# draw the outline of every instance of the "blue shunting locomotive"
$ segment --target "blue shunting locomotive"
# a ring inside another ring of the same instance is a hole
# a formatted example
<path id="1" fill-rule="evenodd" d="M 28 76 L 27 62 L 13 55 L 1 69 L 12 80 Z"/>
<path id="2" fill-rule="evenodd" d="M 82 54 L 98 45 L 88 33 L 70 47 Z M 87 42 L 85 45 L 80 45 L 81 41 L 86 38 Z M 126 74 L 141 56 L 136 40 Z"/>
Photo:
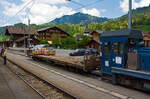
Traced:
<path id="1" fill-rule="evenodd" d="M 121 84 L 131 86 L 140 89 L 146 89 L 150 88 L 150 47 L 144 47 L 143 36 L 141 30 L 128 29 L 124 29 L 124 30 L 111 31 L 107 31 L 102 34 L 100 39 L 101 45 L 101 52 L 102 50 L 101 60 L 102 64 L 101 65 L 101 72 L 103 76 L 106 75 L 111 75 L 112 79 L 112 82 L 115 84 Z"/>

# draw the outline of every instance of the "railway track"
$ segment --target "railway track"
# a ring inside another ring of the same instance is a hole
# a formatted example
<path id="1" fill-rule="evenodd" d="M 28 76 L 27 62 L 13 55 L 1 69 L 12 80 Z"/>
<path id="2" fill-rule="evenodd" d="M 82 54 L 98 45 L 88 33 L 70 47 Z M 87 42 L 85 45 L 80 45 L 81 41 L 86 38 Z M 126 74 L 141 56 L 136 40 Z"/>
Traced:
<path id="1" fill-rule="evenodd" d="M 70 70 L 68 71 L 72 71 L 77 73 L 82 73 L 82 75 L 83 75 L 97 79 L 101 79 L 100 75 L 101 76 L 102 75 L 95 73 L 93 73 L 85 72 L 81 70 L 81 72 L 79 70 L 77 71 L 76 69 L 68 68 L 66 68 Z M 28 56 L 26 54 L 18 51 L 10 50 L 9 50 L 11 53 L 23 56 Z M 46 61 L 47 62 L 43 61 L 38 62 L 40 61 L 38 61 L 33 62 L 36 63 L 41 64 L 41 63 L 45 65 L 49 65 L 50 64 Z M 61 66 L 59 66 L 55 64 L 51 63 L 51 66 L 55 66 L 57 69 L 57 66 L 59 70 L 60 68 L 60 67 Z M 60 69 L 63 69 L 63 70 L 66 69 L 65 67 Z M 105 80 L 108 82 L 110 82 L 110 80 Z M 19 53 L 18 54 L 18 52 L 19 52 Z"/>
<path id="2" fill-rule="evenodd" d="M 21 68 L 18 66 L 14 64 L 9 61 L 8 60 L 7 67 L 21 79 L 29 86 L 34 90 L 42 97 L 44 98 L 42 99 L 78 99 L 78 98 L 68 93 L 56 86 L 43 80 L 31 73 L 30 73 L 22 68 Z"/>
<path id="3" fill-rule="evenodd" d="M 81 84 L 91 88 L 98 91 L 111 95 L 117 98 L 123 99 L 127 99 L 130 98 L 130 97 L 120 94 L 116 92 L 105 89 L 91 84 L 82 80 L 77 79 L 66 75 L 60 73 L 54 70 L 51 70 L 40 65 L 36 63 L 32 62 L 30 62 L 31 65 L 35 65 L 40 68 L 44 70 L 48 71 L 56 75 L 62 76 L 63 78 L 68 79 Z M 25 63 L 29 61 L 25 60 L 24 60 Z"/>
<path id="4" fill-rule="evenodd" d="M 8 52 L 19 55 L 24 56 L 28 56 L 26 54 L 20 51 L 12 50 L 7 50 Z"/>
<path id="5" fill-rule="evenodd" d="M 32 61 L 31 64 L 35 65 L 41 68 L 42 69 L 49 71 L 57 75 L 59 75 L 63 77 L 74 81 L 85 85 L 92 88 L 105 93 L 109 94 L 118 98 L 133 99 L 131 97 L 120 93 L 109 90 L 102 87 L 100 87 L 90 84 L 87 82 L 83 80 L 77 78 L 73 78 L 66 75 L 61 74 L 61 71 L 60 73 L 55 71 L 55 69 L 53 70 L 47 68 L 44 64 L 48 64 L 47 65 L 49 64 L 43 62 L 41 63 L 42 62 Z M 93 79 L 101 78 L 94 75 L 88 74 L 88 78 L 90 75 L 90 78 L 95 78 Z M 17 55 L 25 56 L 21 53 L 17 53 L 17 51 L 13 52 L 15 51 L 11 52 L 14 54 L 19 54 Z M 27 62 L 28 61 L 28 62 L 32 60 L 25 60 L 24 62 Z M 84 75 L 87 76 L 87 73 Z M 53 66 L 56 67 L 57 69 L 57 66 Z"/>

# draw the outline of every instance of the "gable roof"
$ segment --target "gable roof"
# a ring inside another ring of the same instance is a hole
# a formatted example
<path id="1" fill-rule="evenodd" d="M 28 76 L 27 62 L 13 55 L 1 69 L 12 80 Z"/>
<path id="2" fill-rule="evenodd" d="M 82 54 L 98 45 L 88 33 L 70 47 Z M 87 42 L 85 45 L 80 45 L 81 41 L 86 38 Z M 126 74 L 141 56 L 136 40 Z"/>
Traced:
<path id="1" fill-rule="evenodd" d="M 66 32 L 59 28 L 55 26 L 53 27 L 48 27 L 37 30 L 38 33 L 51 29 L 56 29 L 68 35 L 69 37 L 69 33 Z"/>
<path id="2" fill-rule="evenodd" d="M 47 28 L 42 28 L 37 30 L 37 32 L 41 32 L 49 29 L 52 27 L 45 27 Z"/>
<path id="3" fill-rule="evenodd" d="M 10 26 L 12 27 L 7 27 L 6 29 L 6 33 L 11 34 L 24 34 L 22 35 L 27 34 L 29 34 L 29 29 L 30 31 L 31 36 L 32 35 L 36 34 L 36 31 L 35 30 L 30 28 L 31 29 L 27 28 L 23 28 L 15 27 Z"/>
<path id="4" fill-rule="evenodd" d="M 141 30 L 129 29 L 124 29 L 122 30 L 110 31 L 106 31 L 101 34 L 101 38 L 105 38 L 114 37 L 125 37 L 137 39 L 143 39 L 142 31 Z"/>

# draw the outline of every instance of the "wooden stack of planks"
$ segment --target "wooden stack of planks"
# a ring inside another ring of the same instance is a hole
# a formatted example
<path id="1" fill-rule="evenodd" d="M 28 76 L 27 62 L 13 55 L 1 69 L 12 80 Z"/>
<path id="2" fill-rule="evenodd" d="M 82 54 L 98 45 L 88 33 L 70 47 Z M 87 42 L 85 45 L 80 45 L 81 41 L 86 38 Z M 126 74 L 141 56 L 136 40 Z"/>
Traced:
<path id="1" fill-rule="evenodd" d="M 71 67 L 78 68 L 76 69 L 81 69 L 85 71 L 90 71 L 94 70 L 98 67 L 100 67 L 100 61 L 99 57 L 93 56 L 89 56 L 85 58 L 86 57 L 82 58 L 84 57 L 80 58 L 75 58 L 64 56 L 52 56 L 38 55 L 34 55 L 33 58 L 37 58 L 44 61 L 49 61 L 61 66 L 65 66 L 66 68 L 66 66 Z"/>

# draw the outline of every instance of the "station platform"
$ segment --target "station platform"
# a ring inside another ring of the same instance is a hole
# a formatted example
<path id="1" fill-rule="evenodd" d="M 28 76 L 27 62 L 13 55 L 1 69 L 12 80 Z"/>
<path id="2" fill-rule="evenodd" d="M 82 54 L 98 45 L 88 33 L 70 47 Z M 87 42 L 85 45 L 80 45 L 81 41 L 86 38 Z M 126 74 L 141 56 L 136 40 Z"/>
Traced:
<path id="1" fill-rule="evenodd" d="M 3 61 L 0 57 L 0 99 L 21 99 L 19 98 L 24 99 L 41 99 L 43 98 L 32 89 L 28 86 L 20 79 L 7 68 L 6 65 L 3 65 Z"/>
<path id="2" fill-rule="evenodd" d="M 1 98 L 6 99 L 16 99 L 14 95 L 11 91 L 9 87 L 5 77 L 4 78 L 4 74 L 2 70 L 3 66 L 2 68 L 2 64 L 0 64 L 0 94 Z"/>

